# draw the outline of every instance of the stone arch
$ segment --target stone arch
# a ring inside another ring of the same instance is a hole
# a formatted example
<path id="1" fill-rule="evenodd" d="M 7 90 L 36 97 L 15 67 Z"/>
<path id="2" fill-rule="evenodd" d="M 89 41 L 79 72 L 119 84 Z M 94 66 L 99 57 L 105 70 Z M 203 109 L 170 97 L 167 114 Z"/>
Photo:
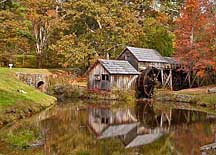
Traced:
<path id="1" fill-rule="evenodd" d="M 44 81 L 40 81 L 38 82 L 37 83 L 36 88 L 38 88 L 44 85 L 46 83 Z"/>

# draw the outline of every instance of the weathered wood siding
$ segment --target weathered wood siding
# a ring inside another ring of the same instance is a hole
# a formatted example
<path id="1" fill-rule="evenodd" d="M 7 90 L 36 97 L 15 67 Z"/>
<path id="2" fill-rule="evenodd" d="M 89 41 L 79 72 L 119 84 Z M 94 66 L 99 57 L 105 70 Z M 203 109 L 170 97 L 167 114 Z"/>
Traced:
<path id="1" fill-rule="evenodd" d="M 124 90 L 131 89 L 135 89 L 136 87 L 136 82 L 138 75 L 112 75 L 111 78 L 111 87 L 113 88 L 126 89 Z"/>
<path id="2" fill-rule="evenodd" d="M 138 76 L 139 75 L 111 75 L 106 71 L 102 65 L 98 63 L 89 73 L 88 84 L 88 88 L 90 89 L 94 89 L 111 90 L 112 88 L 125 89 L 135 89 L 136 85 L 136 80 Z M 102 80 L 102 75 L 105 74 L 109 76 L 109 80 Z M 95 74 L 96 76 L 97 74 L 100 78 L 100 80 L 96 80 Z"/>
<path id="3" fill-rule="evenodd" d="M 106 74 L 109 75 L 109 79 L 110 77 L 110 76 L 108 72 L 106 71 L 102 65 L 98 63 L 89 73 L 88 84 L 88 88 L 91 89 L 102 89 L 109 90 L 110 88 L 110 81 L 102 81 L 102 74 Z M 96 75 L 100 76 L 100 80 L 96 80 L 95 74 Z"/>
<path id="4" fill-rule="evenodd" d="M 138 62 L 136 58 L 134 56 L 129 50 L 125 50 L 119 57 L 118 60 L 127 60 L 137 71 L 138 69 Z"/>
<path id="5" fill-rule="evenodd" d="M 145 68 L 150 67 L 154 67 L 158 69 L 164 69 L 169 67 L 166 65 L 170 65 L 165 63 L 151 62 L 139 62 L 138 65 L 139 71 L 143 70 Z"/>
<path id="6" fill-rule="evenodd" d="M 127 60 L 135 69 L 139 71 L 143 70 L 143 68 L 148 67 L 154 67 L 158 69 L 166 69 L 174 67 L 172 65 L 167 63 L 153 62 L 139 62 L 135 57 L 130 51 L 126 49 L 119 57 L 118 59 L 121 60 Z"/>

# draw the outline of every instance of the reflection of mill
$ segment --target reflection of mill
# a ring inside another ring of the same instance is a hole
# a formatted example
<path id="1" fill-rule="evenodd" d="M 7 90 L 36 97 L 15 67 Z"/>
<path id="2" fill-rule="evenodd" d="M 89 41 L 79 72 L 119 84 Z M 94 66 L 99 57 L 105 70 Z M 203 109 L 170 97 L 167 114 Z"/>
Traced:
<path id="1" fill-rule="evenodd" d="M 138 146 L 150 143 L 161 137 L 163 133 L 152 130 L 147 131 L 147 133 L 143 134 L 138 133 L 139 130 L 141 126 L 140 127 L 140 122 L 136 119 L 135 114 L 132 110 L 128 109 L 122 110 L 122 109 L 115 111 L 114 111 L 109 108 L 89 108 L 89 112 L 88 127 L 94 132 L 98 139 L 102 139 L 106 138 L 117 137 L 121 139 L 126 148 Z"/>
<path id="2" fill-rule="evenodd" d="M 195 123 L 198 122 L 215 121 L 215 116 L 204 112 L 198 111 L 197 109 L 193 109 L 184 107 L 180 108 L 181 107 L 175 108 L 169 108 L 165 110 L 159 110 L 154 108 L 153 106 L 154 105 L 141 103 L 136 105 L 136 115 L 137 119 L 142 123 L 140 124 L 148 128 L 161 128 L 158 130 L 167 131 L 172 131 L 178 129 L 182 129 L 186 128 L 190 125 Z"/>
<path id="3" fill-rule="evenodd" d="M 203 112 L 199 112 L 191 110 L 183 109 L 170 109 L 163 111 L 155 111 L 152 105 L 148 104 L 141 103 L 136 105 L 135 111 L 130 109 L 122 110 L 113 110 L 109 108 L 89 108 L 89 113 L 88 126 L 96 135 L 98 139 L 101 139 L 113 137 L 117 137 L 121 139 L 126 148 L 134 147 L 142 145 L 151 143 L 158 139 L 163 135 L 171 131 L 176 130 L 181 130 L 187 128 L 190 124 L 211 119 L 207 114 Z"/>

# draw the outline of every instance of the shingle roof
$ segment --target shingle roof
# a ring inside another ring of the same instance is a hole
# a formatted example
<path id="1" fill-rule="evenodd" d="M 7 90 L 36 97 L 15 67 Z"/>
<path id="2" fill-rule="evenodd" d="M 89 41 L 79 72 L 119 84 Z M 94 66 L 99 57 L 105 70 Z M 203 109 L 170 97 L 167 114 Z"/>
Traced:
<path id="1" fill-rule="evenodd" d="M 161 56 L 159 52 L 153 49 L 140 48 L 132 47 L 126 47 L 126 49 L 127 49 L 135 56 L 137 60 L 143 62 L 141 61 L 148 62 L 155 62 L 166 63 L 168 62 L 164 59 L 165 58 Z"/>
<path id="2" fill-rule="evenodd" d="M 127 148 L 136 147 L 142 145 L 148 144 L 153 142 L 158 139 L 164 134 L 162 133 L 158 133 L 156 134 L 151 134 L 139 135 L 130 142 L 126 147 Z"/>
<path id="3" fill-rule="evenodd" d="M 178 64 L 178 63 L 174 58 L 170 57 L 164 57 L 165 60 L 170 64 Z"/>
<path id="4" fill-rule="evenodd" d="M 128 134 L 128 133 L 139 125 L 139 123 L 132 123 L 128 124 L 114 125 L 109 126 L 104 132 L 103 130 L 103 132 L 99 138 L 100 139 L 114 137 Z"/>
<path id="5" fill-rule="evenodd" d="M 128 61 L 120 60 L 108 60 L 100 59 L 99 61 L 104 68 L 111 74 L 121 74 L 130 75 L 130 74 L 134 75 L 138 75 L 139 73 Z"/>

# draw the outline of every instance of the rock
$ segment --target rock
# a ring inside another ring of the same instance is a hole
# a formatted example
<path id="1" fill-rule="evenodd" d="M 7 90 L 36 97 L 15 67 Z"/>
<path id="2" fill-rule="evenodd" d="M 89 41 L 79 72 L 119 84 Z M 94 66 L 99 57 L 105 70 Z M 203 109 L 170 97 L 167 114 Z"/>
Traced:
<path id="1" fill-rule="evenodd" d="M 31 143 L 31 147 L 39 147 L 44 145 L 45 141 L 43 138 L 42 140 L 38 140 L 38 141 L 32 144 Z"/>
<path id="2" fill-rule="evenodd" d="M 53 89 L 55 94 L 58 95 L 62 95 L 65 91 L 65 87 L 61 85 L 57 85 L 53 87 L 55 88 Z"/>
<path id="3" fill-rule="evenodd" d="M 208 92 L 209 94 L 216 93 L 216 88 L 212 88 L 207 90 L 209 91 Z"/>
<path id="4" fill-rule="evenodd" d="M 25 94 L 28 92 L 23 91 L 25 90 L 17 89 L 17 92 Z"/>
<path id="5" fill-rule="evenodd" d="M 180 94 L 176 95 L 176 101 L 179 102 L 184 102 L 189 103 L 193 102 L 193 96 L 189 95 L 185 95 Z"/>
<path id="6" fill-rule="evenodd" d="M 60 102 L 64 102 L 65 98 L 64 94 L 59 95 L 57 97 L 57 101 Z"/>

